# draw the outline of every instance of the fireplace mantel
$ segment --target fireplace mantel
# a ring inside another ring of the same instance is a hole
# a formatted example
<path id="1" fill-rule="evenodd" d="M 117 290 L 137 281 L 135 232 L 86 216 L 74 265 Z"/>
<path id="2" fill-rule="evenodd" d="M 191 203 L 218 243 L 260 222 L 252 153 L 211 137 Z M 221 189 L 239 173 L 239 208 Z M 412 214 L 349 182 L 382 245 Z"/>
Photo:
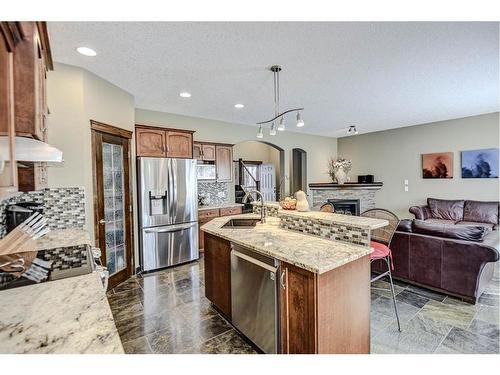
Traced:
<path id="1" fill-rule="evenodd" d="M 349 183 L 340 184 L 336 183 L 310 183 L 309 186 L 310 189 L 375 189 L 379 189 L 383 186 L 383 182 L 363 183 L 353 183 L 349 182 Z"/>

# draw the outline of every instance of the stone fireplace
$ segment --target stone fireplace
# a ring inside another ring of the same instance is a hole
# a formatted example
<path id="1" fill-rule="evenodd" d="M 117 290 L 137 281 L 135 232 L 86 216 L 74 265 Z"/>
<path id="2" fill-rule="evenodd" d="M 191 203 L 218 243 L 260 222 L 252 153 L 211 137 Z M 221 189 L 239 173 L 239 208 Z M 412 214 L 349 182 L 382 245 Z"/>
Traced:
<path id="1" fill-rule="evenodd" d="M 372 208 L 376 208 L 376 192 L 382 188 L 383 184 L 380 182 L 376 182 L 372 183 L 347 183 L 343 184 L 331 183 L 314 183 L 308 184 L 312 194 L 312 203 L 313 209 L 318 210 L 321 206 L 329 201 L 352 200 L 359 200 L 359 210 L 358 214 Z"/>

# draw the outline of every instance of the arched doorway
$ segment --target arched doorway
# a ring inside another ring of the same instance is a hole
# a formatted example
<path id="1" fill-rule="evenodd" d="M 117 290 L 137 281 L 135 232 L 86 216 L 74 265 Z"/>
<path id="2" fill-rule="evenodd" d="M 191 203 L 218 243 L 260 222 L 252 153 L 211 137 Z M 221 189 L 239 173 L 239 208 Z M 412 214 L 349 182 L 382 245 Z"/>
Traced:
<path id="1" fill-rule="evenodd" d="M 285 186 L 288 181 L 285 171 L 285 153 L 282 148 L 269 142 L 254 140 L 250 140 L 237 143 L 233 147 L 233 158 L 235 182 L 235 192 L 234 190 L 235 201 L 238 202 L 242 199 L 243 191 L 258 188 L 268 200 L 279 201 L 283 195 L 285 190 Z M 274 190 L 272 193 L 269 188 Z"/>

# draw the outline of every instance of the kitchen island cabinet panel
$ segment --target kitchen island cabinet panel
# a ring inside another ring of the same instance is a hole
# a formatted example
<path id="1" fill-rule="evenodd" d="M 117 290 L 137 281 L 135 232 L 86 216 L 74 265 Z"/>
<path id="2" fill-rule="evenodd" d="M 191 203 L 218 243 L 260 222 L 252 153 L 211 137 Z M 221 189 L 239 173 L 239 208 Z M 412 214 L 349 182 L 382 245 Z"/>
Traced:
<path id="1" fill-rule="evenodd" d="M 205 290 L 205 295 L 226 317 L 231 318 L 231 291 L 230 258 L 231 246 L 229 241 L 220 238 L 207 233 L 205 233 L 204 243 L 205 249 L 204 248 Z"/>
<path id="2" fill-rule="evenodd" d="M 312 354 L 316 352 L 316 314 L 315 310 L 316 298 L 315 287 L 316 275 L 310 272 L 286 263 L 282 263 L 280 271 L 281 278 L 280 293 L 280 299 L 281 341 L 281 353 L 286 354 Z"/>
<path id="3" fill-rule="evenodd" d="M 318 353 L 337 353 L 366 354 L 370 353 L 370 264 L 369 255 L 346 264 L 329 272 L 319 275 L 318 280 L 318 309 L 317 313 L 318 325 Z"/>

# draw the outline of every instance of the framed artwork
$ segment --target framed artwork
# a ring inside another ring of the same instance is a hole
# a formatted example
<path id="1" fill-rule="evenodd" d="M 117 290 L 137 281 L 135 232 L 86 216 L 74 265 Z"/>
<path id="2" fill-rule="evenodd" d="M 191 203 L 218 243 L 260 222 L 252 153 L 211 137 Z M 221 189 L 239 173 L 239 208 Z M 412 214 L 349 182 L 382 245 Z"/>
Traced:
<path id="1" fill-rule="evenodd" d="M 449 179 L 453 178 L 453 152 L 444 152 L 440 153 L 436 153 L 422 154 L 422 177 L 425 179 L 432 179 L 445 178 Z"/>
<path id="2" fill-rule="evenodd" d="M 484 149 L 464 151 L 461 152 L 461 164 L 462 178 L 498 178 L 499 166 L 499 148 L 491 148 L 489 149 Z"/>

